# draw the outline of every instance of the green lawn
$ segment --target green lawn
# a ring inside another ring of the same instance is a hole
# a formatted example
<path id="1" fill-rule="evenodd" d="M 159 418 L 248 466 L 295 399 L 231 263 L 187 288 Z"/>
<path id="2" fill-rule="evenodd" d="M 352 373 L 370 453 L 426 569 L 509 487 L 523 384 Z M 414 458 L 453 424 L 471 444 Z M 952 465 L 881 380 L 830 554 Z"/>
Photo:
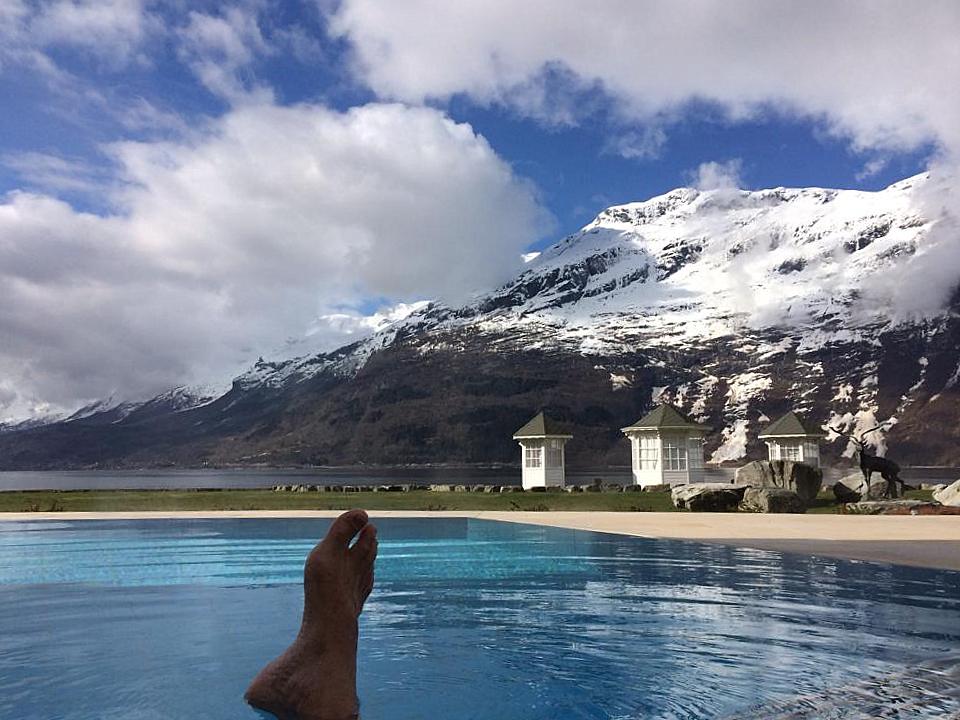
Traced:
<path id="1" fill-rule="evenodd" d="M 0 512 L 45 511 L 162 511 L 185 510 L 338 510 L 359 507 L 370 510 L 467 510 L 646 511 L 674 511 L 669 493 L 614 492 L 594 493 L 536 493 L 528 492 L 503 494 L 415 491 L 404 492 L 302 493 L 265 490 L 177 490 L 115 491 L 24 491 L 0 492 Z"/>
<path id="2" fill-rule="evenodd" d="M 128 511 L 305 510 L 338 510 L 360 507 L 370 510 L 437 510 L 602 511 L 633 512 L 642 511 L 675 511 L 669 493 L 619 492 L 587 493 L 524 493 L 493 494 L 469 492 L 432 492 L 428 491 L 331 493 L 327 492 L 275 492 L 271 490 L 104 490 L 100 491 L 16 491 L 0 492 L 0 512 L 49 511 Z M 840 513 L 841 509 L 830 490 L 821 493 L 808 512 L 815 513 Z M 932 500 L 931 491 L 908 491 L 906 498 Z"/>

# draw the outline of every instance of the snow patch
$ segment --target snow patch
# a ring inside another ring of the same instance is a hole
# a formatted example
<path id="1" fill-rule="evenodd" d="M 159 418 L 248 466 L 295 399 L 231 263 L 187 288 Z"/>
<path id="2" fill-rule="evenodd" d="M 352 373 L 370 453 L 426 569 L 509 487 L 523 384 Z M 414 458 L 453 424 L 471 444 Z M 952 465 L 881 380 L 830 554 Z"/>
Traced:
<path id="1" fill-rule="evenodd" d="M 722 441 L 720 445 L 711 455 L 710 462 L 715 463 L 737 460 L 745 456 L 747 449 L 749 421 L 745 419 L 735 420 L 732 425 L 724 428 L 722 432 Z"/>

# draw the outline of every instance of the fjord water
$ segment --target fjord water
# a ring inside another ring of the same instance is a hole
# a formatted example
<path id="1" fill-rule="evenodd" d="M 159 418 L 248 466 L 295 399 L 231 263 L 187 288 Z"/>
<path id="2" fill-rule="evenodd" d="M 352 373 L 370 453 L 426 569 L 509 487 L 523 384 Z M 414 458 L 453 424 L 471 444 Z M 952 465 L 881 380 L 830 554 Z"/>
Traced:
<path id="1" fill-rule="evenodd" d="M 753 706 L 892 676 L 916 664 L 949 657 L 960 649 L 960 573 L 943 572 L 467 519 L 377 520 L 381 539 L 376 588 L 361 619 L 359 680 L 364 720 L 601 718 L 605 719 L 755 717 Z M 302 599 L 301 572 L 304 555 L 329 524 L 324 520 L 215 520 L 185 521 L 0 522 L 0 719 L 114 719 L 255 718 L 240 696 L 260 665 L 283 649 L 298 627 Z M 850 693 L 860 711 L 896 706 L 881 684 Z M 933 694 L 923 709 L 901 717 L 944 717 L 960 710 L 960 698 Z"/>

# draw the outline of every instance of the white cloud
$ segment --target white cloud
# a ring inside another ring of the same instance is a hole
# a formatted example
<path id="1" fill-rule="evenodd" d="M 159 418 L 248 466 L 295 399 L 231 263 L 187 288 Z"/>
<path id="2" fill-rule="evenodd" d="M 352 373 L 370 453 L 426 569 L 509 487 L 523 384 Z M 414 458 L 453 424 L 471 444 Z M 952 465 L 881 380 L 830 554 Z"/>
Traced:
<path id="1" fill-rule="evenodd" d="M 640 130 L 630 130 L 624 131 L 608 140 L 604 148 L 606 153 L 619 155 L 628 159 L 649 160 L 658 158 L 661 154 L 668 138 L 663 128 L 658 125 L 648 125 Z"/>
<path id="2" fill-rule="evenodd" d="M 737 158 L 722 162 L 712 161 L 701 163 L 696 170 L 691 173 L 691 178 L 695 187 L 701 190 L 728 190 L 741 188 L 742 184 L 740 174 L 743 160 Z"/>
<path id="3" fill-rule="evenodd" d="M 52 154 L 35 152 L 23 152 L 21 153 L 8 153 L 0 158 L 0 163 L 14 171 L 25 185 L 33 188 L 56 192 L 62 191 L 87 193 L 101 191 L 110 179 L 109 171 L 78 159 L 64 157 Z"/>
<path id="4" fill-rule="evenodd" d="M 855 179 L 859 182 L 874 177 L 879 173 L 888 165 L 888 158 L 875 158 L 865 163 L 865 164 L 860 171 L 855 175 Z"/>
<path id="5" fill-rule="evenodd" d="M 272 48 L 261 32 L 257 8 L 227 7 L 221 15 L 212 15 L 194 11 L 190 12 L 187 24 L 178 31 L 180 43 L 179 52 L 181 59 L 189 65 L 202 84 L 215 94 L 232 101 L 247 100 L 250 93 L 255 91 L 260 101 L 271 98 L 272 92 L 264 86 L 253 84 L 249 77 L 244 77 L 243 73 L 258 57 L 271 54 Z"/>
<path id="6" fill-rule="evenodd" d="M 388 3 L 377 0 L 343 0 L 333 18 L 332 29 L 353 43 L 355 72 L 378 94 L 414 102 L 466 93 L 480 101 L 516 103 L 517 88 L 535 86 L 547 67 L 563 67 L 582 85 L 600 84 L 617 100 L 624 115 L 644 121 L 694 99 L 718 102 L 735 119 L 775 110 L 822 118 L 833 131 L 848 136 L 857 148 L 909 149 L 933 141 L 956 150 L 960 147 L 960 108 L 953 89 L 960 84 L 960 6 L 952 0 L 932 0 L 919 4 L 867 0 L 760 3 L 737 0 L 698 2 L 616 0 L 587 6 L 573 0 L 489 0 L 472 3 L 438 3 L 428 0 Z"/>
<path id="7" fill-rule="evenodd" d="M 144 42 L 152 31 L 160 27 L 159 21 L 146 10 L 141 0 L 60 0 L 28 4 L 20 0 L 4 0 L 0 5 L 0 37 L 3 41 L 0 56 L 4 61 L 30 65 L 42 69 L 43 65 L 56 66 L 45 53 L 50 47 L 67 47 L 80 50 L 115 65 L 122 65 L 136 59 Z"/>
<path id="8" fill-rule="evenodd" d="M 68 408 L 90 398 L 139 396 L 231 368 L 288 337 L 300 335 L 318 317 L 371 296 L 406 302 L 437 296 L 453 299 L 504 279 L 519 265 L 520 251 L 543 232 L 547 221 L 531 187 L 519 178 L 468 125 L 455 124 L 436 110 L 375 103 L 340 114 L 319 106 L 244 105 L 182 142 L 118 143 L 108 149 L 122 169 L 123 186 L 110 198 L 119 211 L 111 216 L 87 215 L 52 197 L 21 192 L 10 195 L 0 206 L 0 388 L 7 399 L 0 418 L 45 403 Z M 344 335 L 333 327 L 331 339 Z"/>

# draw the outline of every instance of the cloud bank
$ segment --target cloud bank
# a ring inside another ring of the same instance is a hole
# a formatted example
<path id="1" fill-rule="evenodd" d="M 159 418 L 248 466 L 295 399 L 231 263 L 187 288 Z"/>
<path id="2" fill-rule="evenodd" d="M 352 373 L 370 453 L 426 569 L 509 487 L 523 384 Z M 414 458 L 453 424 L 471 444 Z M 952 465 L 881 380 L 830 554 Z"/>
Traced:
<path id="1" fill-rule="evenodd" d="M 960 5 L 950 0 L 931 0 L 919 6 L 886 0 L 786 2 L 649 0 L 642 3 L 621 0 L 586 6 L 573 1 L 535 0 L 518 4 L 507 0 L 491 0 L 481 3 L 437 3 L 427 0 L 388 4 L 373 0 L 343 0 L 332 23 L 333 31 L 353 43 L 355 70 L 379 95 L 417 102 L 464 93 L 480 101 L 518 104 L 516 89 L 544 83 L 558 65 L 583 86 L 600 85 L 620 104 L 620 112 L 634 118 L 651 118 L 694 100 L 717 102 L 734 120 L 774 109 L 823 119 L 830 129 L 849 137 L 857 147 L 912 148 L 933 140 L 955 151 L 960 145 L 960 107 L 952 90 L 960 83 Z M 536 93 L 523 92 L 524 104 Z"/>
<path id="2" fill-rule="evenodd" d="M 519 264 L 520 250 L 544 231 L 549 221 L 529 184 L 518 177 L 468 125 L 454 123 L 437 110 L 376 103 L 339 113 L 317 105 L 287 106 L 244 105 L 178 142 L 125 142 L 107 148 L 120 169 L 117 188 L 110 190 L 111 214 L 85 214 L 52 196 L 15 191 L 0 207 L 0 418 L 53 410 L 112 395 L 128 398 L 149 395 L 206 373 L 242 365 L 271 344 L 302 333 L 323 314 L 334 314 L 374 296 L 413 301 L 432 296 L 460 299 L 467 291 L 501 281 Z M 328 341 L 334 345 L 341 335 L 333 323 Z"/>

